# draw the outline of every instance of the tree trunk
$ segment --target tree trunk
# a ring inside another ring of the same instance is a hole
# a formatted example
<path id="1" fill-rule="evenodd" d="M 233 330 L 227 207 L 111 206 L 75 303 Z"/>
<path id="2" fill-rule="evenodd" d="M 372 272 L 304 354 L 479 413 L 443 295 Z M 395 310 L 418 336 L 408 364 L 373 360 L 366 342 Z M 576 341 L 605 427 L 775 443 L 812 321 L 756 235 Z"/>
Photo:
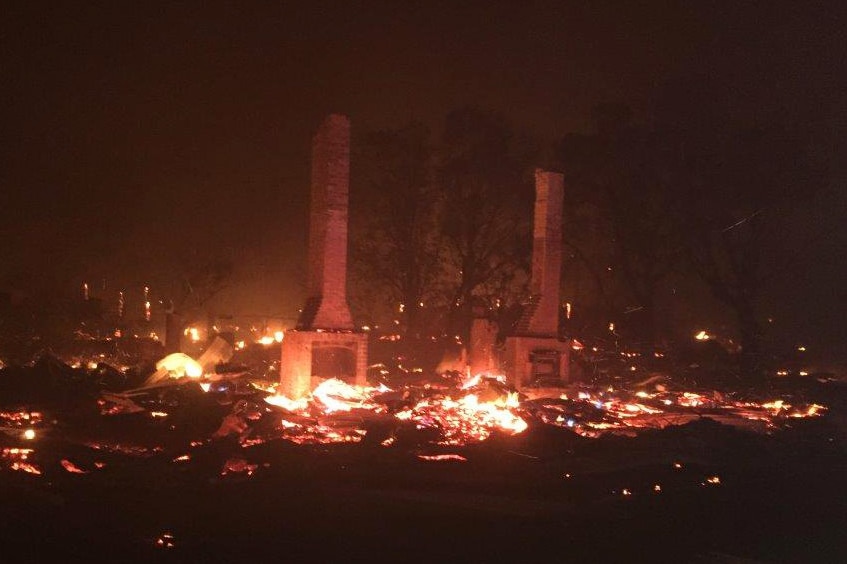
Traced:
<path id="1" fill-rule="evenodd" d="M 184 328 L 184 322 L 181 316 L 175 312 L 167 311 L 165 319 L 165 354 L 171 354 L 177 352 L 182 352 L 181 344 Z"/>
<path id="2" fill-rule="evenodd" d="M 764 368 L 761 356 L 761 337 L 759 324 L 756 318 L 753 303 L 738 303 L 735 308 L 738 320 L 741 351 L 739 361 L 742 379 L 749 380 L 758 380 L 764 376 Z"/>

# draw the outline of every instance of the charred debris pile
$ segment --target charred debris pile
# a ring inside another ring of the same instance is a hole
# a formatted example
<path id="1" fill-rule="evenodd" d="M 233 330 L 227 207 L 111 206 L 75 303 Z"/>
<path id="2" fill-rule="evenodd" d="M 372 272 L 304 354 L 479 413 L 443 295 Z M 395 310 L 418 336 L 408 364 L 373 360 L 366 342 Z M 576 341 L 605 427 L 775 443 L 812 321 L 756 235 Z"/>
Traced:
<path id="1" fill-rule="evenodd" d="M 218 520 L 249 498 L 259 511 L 270 511 L 271 498 L 281 501 L 290 535 L 315 536 L 308 527 L 339 502 L 369 524 L 376 514 L 409 511 L 415 521 L 433 513 L 452 523 L 472 513 L 476 524 L 515 521 L 540 524 L 528 534 L 533 538 L 563 521 L 571 524 L 568 535 L 595 535 L 575 525 L 590 518 L 606 524 L 645 511 L 644 524 L 677 508 L 682 525 L 693 507 L 725 508 L 728 501 L 758 504 L 764 513 L 774 508 L 775 487 L 788 504 L 815 503 L 821 516 L 836 513 L 844 503 L 825 496 L 819 489 L 847 464 L 844 447 L 847 386 L 835 378 L 777 378 L 757 387 L 729 386 L 662 371 L 652 360 L 618 351 L 583 358 L 587 378 L 562 388 L 510 389 L 497 374 L 426 373 L 379 364 L 370 367 L 370 386 L 354 386 L 335 379 L 321 380 L 305 398 L 288 398 L 277 393 L 277 351 L 238 351 L 219 338 L 195 359 L 181 353 L 129 366 L 112 365 L 101 358 L 64 360 L 45 354 L 26 365 L 0 368 L 0 480 L 6 484 L 5 502 L 19 510 L 3 524 L 20 532 L 23 545 L 47 513 L 81 521 L 64 531 L 65 540 L 134 547 L 135 554 L 171 549 L 197 555 L 201 545 L 225 549 L 222 541 L 191 525 L 194 513 L 176 501 L 187 500 Z M 707 518 L 705 529 L 673 541 L 698 554 L 712 546 L 755 554 L 762 534 L 728 544 L 698 537 L 727 525 Z M 382 541 L 354 525 L 366 545 Z M 104 515 L 124 511 L 114 522 Z M 234 530 L 255 530 L 241 522 Z"/>

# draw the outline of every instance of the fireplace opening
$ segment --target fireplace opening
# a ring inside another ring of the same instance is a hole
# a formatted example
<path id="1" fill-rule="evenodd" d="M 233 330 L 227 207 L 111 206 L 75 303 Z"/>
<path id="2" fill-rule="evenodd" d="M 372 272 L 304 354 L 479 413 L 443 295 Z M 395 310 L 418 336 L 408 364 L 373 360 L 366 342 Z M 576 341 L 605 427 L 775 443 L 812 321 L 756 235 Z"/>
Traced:
<path id="1" fill-rule="evenodd" d="M 531 368 L 529 384 L 533 386 L 555 386 L 559 384 L 560 378 L 560 371 L 561 355 L 559 351 L 543 349 L 541 350 L 535 350 L 530 352 L 530 360 Z"/>
<path id="2" fill-rule="evenodd" d="M 322 378 L 335 378 L 350 383 L 354 383 L 356 371 L 356 358 L 354 350 L 350 348 L 338 346 L 314 346 L 312 353 L 312 363 L 311 372 L 312 376 Z"/>

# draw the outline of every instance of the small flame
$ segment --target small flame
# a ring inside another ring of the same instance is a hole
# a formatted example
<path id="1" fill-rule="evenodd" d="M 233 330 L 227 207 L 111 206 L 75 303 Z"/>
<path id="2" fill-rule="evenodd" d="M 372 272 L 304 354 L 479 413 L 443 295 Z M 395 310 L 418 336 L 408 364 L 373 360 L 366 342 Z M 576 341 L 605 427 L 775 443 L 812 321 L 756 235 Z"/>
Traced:
<path id="1" fill-rule="evenodd" d="M 196 361 L 187 355 L 180 353 L 173 353 L 160 360 L 156 365 L 157 370 L 167 370 L 172 377 L 180 378 L 186 376 L 193 378 L 200 378 L 203 374 L 202 366 Z"/>
<path id="2" fill-rule="evenodd" d="M 367 408 L 372 409 L 378 406 L 369 402 L 367 389 L 350 385 L 340 380 L 334 378 L 326 380 L 313 390 L 312 396 L 320 402 L 324 407 L 327 413 L 338 411 L 349 411 L 355 408 Z"/>
<path id="3" fill-rule="evenodd" d="M 481 374 L 478 374 L 468 379 L 461 385 L 460 389 L 465 390 L 476 386 L 480 383 L 482 376 Z"/>
<path id="4" fill-rule="evenodd" d="M 189 337 L 192 342 L 196 343 L 200 341 L 200 336 L 199 329 L 195 327 L 187 327 L 184 331 L 184 335 Z"/>
<path id="5" fill-rule="evenodd" d="M 301 398 L 297 400 L 293 400 L 281 394 L 276 394 L 263 399 L 269 404 L 293 412 L 302 411 L 308 408 L 308 402 L 306 398 Z"/>

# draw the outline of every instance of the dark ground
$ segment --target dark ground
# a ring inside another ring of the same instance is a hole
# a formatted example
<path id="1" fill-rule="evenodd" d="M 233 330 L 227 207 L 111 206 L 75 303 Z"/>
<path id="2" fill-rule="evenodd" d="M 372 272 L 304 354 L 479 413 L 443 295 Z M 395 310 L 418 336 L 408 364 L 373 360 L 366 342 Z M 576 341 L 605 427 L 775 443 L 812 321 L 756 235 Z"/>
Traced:
<path id="1" fill-rule="evenodd" d="M 637 437 L 606 436 L 591 440 L 524 414 L 530 428 L 516 436 L 494 434 L 486 441 L 462 447 L 435 447 L 430 434 L 400 426 L 394 417 L 362 416 L 368 435 L 358 444 L 296 445 L 271 434 L 245 449 L 234 436 L 211 438 L 233 405 L 191 383 L 134 414 L 101 416 L 96 401 L 104 387 L 129 387 L 144 374 L 75 370 L 46 357 L 30 368 L 0 370 L 0 405 L 13 404 L 44 413 L 34 441 L 21 440 L 20 429 L 0 428 L 0 448 L 32 447 L 30 461 L 43 471 L 39 476 L 9 469 L 8 459 L 0 461 L 0 562 L 269 562 L 395 561 L 400 562 L 683 562 L 706 563 L 771 562 L 843 562 L 847 553 L 847 497 L 842 490 L 847 469 L 847 384 L 828 378 L 784 378 L 773 382 L 772 397 L 792 397 L 828 406 L 822 417 L 783 420 L 770 433 L 759 432 L 702 417 L 684 425 L 641 431 Z M 252 476 L 237 469 L 222 476 L 222 469 L 235 458 L 257 465 Z M 459 454 L 467 461 L 424 461 L 419 454 Z M 156 405 L 167 406 L 168 417 L 150 417 Z M 87 474 L 70 473 L 61 462 L 69 460 Z M 389 447 L 380 443 L 391 434 L 397 440 Z M 133 452 L 115 450 L 117 446 L 136 448 Z M 190 461 L 174 461 L 188 453 Z"/>
<path id="2" fill-rule="evenodd" d="M 540 425 L 514 437 L 495 436 L 479 445 L 447 449 L 398 442 L 391 447 L 367 444 L 300 446 L 278 440 L 245 449 L 224 439 L 191 449 L 191 462 L 170 462 L 180 450 L 173 446 L 147 458 L 105 453 L 46 438 L 33 447 L 44 476 L 5 471 L 0 473 L 4 561 L 13 558 L 29 562 L 116 561 L 231 562 L 439 561 L 600 562 L 842 562 L 847 550 L 847 497 L 842 493 L 847 460 L 843 436 L 829 417 L 804 421 L 771 435 L 756 434 L 705 419 L 632 438 L 583 439 L 561 429 Z M 219 474 L 225 460 L 235 454 L 259 465 L 254 474 Z M 89 470 L 93 459 L 107 461 L 107 467 L 83 475 L 66 473 L 58 462 L 59 452 Z M 447 452 L 465 455 L 467 462 L 429 462 L 417 459 L 417 452 Z M 720 476 L 720 485 L 705 482 L 712 475 Z M 173 548 L 157 546 L 160 537 Z"/>

